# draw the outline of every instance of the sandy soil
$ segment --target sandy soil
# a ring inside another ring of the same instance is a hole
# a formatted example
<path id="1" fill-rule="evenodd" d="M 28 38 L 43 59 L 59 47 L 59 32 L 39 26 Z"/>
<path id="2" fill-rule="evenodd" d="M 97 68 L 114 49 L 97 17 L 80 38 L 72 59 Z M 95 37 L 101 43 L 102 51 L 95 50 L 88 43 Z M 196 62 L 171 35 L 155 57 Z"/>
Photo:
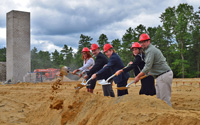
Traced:
<path id="1" fill-rule="evenodd" d="M 20 83 L 13 85 L 0 85 L 0 124 L 13 125 L 17 124 L 24 125 L 30 124 L 37 125 L 57 125 L 61 124 L 63 125 L 67 124 L 80 125 L 123 125 L 135 124 L 154 125 L 163 125 L 167 124 L 174 125 L 200 125 L 200 79 L 173 79 L 172 96 L 172 107 L 170 107 L 164 102 L 153 96 L 138 95 L 140 88 L 140 84 L 132 85 L 129 90 L 129 94 L 122 97 L 118 97 L 112 98 L 103 96 L 101 85 L 97 84 L 94 94 L 87 93 L 85 88 L 83 88 L 79 91 L 75 91 L 74 87 L 81 82 L 79 81 L 61 81 L 55 80 L 52 82 L 32 84 L 34 83 Z M 114 84 L 113 86 L 116 95 L 116 86 Z"/>

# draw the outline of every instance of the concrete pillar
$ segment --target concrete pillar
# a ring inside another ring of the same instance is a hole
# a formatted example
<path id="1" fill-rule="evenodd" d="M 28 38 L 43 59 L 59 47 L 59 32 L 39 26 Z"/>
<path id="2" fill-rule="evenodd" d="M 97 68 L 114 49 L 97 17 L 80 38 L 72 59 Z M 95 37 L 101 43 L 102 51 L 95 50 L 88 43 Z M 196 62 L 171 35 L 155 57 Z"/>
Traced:
<path id="1" fill-rule="evenodd" d="M 7 80 L 11 79 L 11 83 L 15 83 L 19 81 L 23 81 L 23 77 L 26 73 L 31 71 L 31 65 L 30 61 L 31 61 L 30 55 L 31 57 L 30 50 L 30 13 L 28 12 L 24 12 L 12 10 L 13 11 L 8 12 L 7 15 L 7 37 L 6 62 L 6 78 Z"/>

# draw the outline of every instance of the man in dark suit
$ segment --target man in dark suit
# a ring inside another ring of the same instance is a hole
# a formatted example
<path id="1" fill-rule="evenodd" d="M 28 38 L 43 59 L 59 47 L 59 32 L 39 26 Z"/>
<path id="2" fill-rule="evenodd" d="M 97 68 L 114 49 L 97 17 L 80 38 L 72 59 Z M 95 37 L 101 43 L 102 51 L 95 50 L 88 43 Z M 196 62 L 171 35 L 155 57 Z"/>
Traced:
<path id="1" fill-rule="evenodd" d="M 107 57 L 110 58 L 108 64 L 102 69 L 95 74 L 92 75 L 92 79 L 95 79 L 97 76 L 97 78 L 102 76 L 103 74 L 107 72 L 111 69 L 113 75 L 116 71 L 117 71 L 125 67 L 124 66 L 124 65 L 120 57 L 115 52 L 112 45 L 108 44 L 105 44 L 104 47 L 104 51 Z M 115 83 L 116 85 L 117 83 L 117 87 L 125 87 L 127 84 L 128 78 L 130 77 L 129 73 L 124 73 L 123 71 L 123 73 L 113 78 Z M 128 94 L 128 90 L 127 89 L 125 90 L 119 90 L 117 91 L 118 95 L 118 96 L 122 96 L 123 95 Z"/>
<path id="2" fill-rule="evenodd" d="M 84 76 L 85 79 L 92 76 L 93 74 L 97 72 L 104 67 L 104 64 L 105 66 L 108 62 L 108 60 L 105 55 L 101 53 L 98 45 L 96 44 L 92 44 L 91 47 L 92 52 L 95 57 L 96 57 L 95 61 L 95 65 L 91 68 L 89 72 L 86 73 L 88 74 Z M 103 90 L 104 94 L 104 96 L 108 96 L 115 97 L 115 95 L 112 88 L 112 84 L 108 84 L 110 85 L 102 85 Z M 97 78 L 99 79 L 106 79 L 112 75 L 112 73 L 109 69 L 109 71 L 103 74 L 102 77 Z"/>

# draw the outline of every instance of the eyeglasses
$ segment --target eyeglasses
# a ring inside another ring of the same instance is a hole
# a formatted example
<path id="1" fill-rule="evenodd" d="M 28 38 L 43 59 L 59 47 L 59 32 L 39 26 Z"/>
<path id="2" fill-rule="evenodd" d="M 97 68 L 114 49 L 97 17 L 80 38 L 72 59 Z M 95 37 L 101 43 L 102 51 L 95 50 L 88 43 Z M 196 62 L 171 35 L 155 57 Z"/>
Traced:
<path id="1" fill-rule="evenodd" d="M 148 41 L 149 40 L 144 40 L 146 41 L 140 41 L 140 44 L 142 44 Z"/>

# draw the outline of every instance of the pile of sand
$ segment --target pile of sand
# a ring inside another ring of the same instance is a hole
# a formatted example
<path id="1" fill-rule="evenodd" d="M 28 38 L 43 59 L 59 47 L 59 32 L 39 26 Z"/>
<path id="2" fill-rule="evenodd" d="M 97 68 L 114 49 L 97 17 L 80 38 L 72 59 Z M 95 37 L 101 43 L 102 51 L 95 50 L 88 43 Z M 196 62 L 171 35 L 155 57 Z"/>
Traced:
<path id="1" fill-rule="evenodd" d="M 181 86 L 172 88 L 172 107 L 169 107 L 164 101 L 160 100 L 153 96 L 138 95 L 140 87 L 139 85 L 135 87 L 133 85 L 129 90 L 129 94 L 121 97 L 104 97 L 102 93 L 102 89 L 100 85 L 97 85 L 93 94 L 88 93 L 84 87 L 77 94 L 73 88 L 80 82 L 70 81 L 72 82 L 60 82 L 56 81 L 58 82 L 35 84 L 29 84 L 25 83 L 24 85 L 20 84 L 16 85 L 0 85 L 0 124 L 41 124 L 45 125 L 54 124 L 58 125 L 61 124 L 77 124 L 81 125 L 88 124 L 86 125 L 103 124 L 107 125 L 114 124 L 118 125 L 127 124 L 148 124 L 152 125 L 157 124 L 187 124 L 194 125 L 200 123 L 200 88 L 192 86 Z M 59 85 L 56 89 L 51 87 L 55 85 Z M 116 88 L 115 84 L 112 88 Z M 115 94 L 117 89 L 114 89 Z"/>

